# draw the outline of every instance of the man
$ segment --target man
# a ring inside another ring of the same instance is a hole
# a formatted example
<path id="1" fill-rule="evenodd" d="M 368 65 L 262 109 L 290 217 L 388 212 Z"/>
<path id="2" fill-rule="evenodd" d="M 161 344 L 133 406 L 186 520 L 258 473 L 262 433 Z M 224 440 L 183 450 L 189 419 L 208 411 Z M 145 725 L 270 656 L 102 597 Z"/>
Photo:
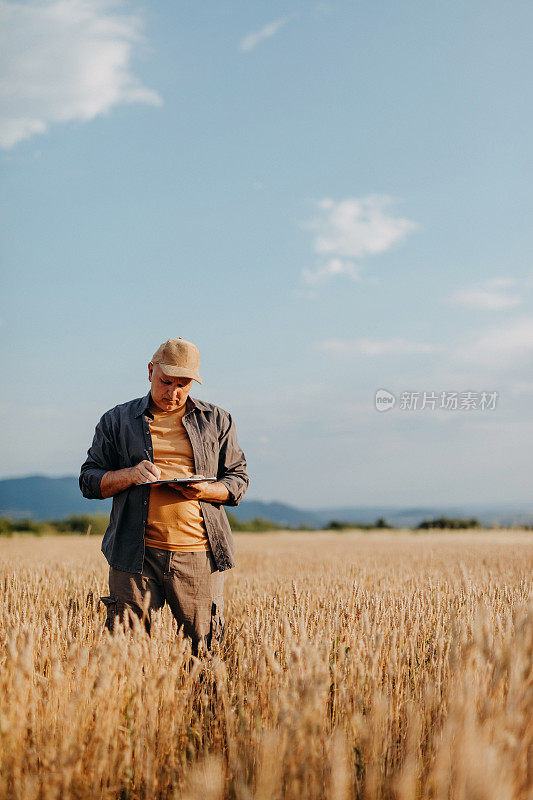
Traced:
<path id="1" fill-rule="evenodd" d="M 224 571 L 235 566 L 235 553 L 232 533 L 222 505 L 237 506 L 249 484 L 244 453 L 238 443 L 234 423 L 230 414 L 217 406 L 189 396 L 194 381 L 202 383 L 199 372 L 200 356 L 197 346 L 180 337 L 168 340 L 159 347 L 148 365 L 148 377 L 152 387 L 146 396 L 121 404 L 106 412 L 100 420 L 79 477 L 80 489 L 85 497 L 99 499 L 114 497 L 110 522 L 102 542 L 102 550 L 109 564 L 109 597 L 101 598 L 107 608 L 106 627 L 113 632 L 116 617 L 131 625 L 136 617 L 143 620 L 149 634 L 152 611 L 160 608 L 167 602 L 178 624 L 191 639 L 193 653 L 198 656 L 199 648 L 209 650 L 224 637 L 223 594 Z M 216 478 L 215 482 L 202 481 L 179 487 L 166 484 L 149 485 L 155 481 L 176 478 L 189 478 L 193 476 Z"/>

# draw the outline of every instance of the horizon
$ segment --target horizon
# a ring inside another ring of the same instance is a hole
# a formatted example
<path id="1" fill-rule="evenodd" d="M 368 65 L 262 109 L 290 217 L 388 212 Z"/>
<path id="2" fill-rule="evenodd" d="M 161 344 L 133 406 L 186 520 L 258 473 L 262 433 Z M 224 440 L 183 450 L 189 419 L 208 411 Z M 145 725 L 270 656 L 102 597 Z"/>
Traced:
<path id="1" fill-rule="evenodd" d="M 483 508 L 488 510 L 509 507 L 529 506 L 533 508 L 533 501 L 517 501 L 495 502 L 470 500 L 464 503 L 452 502 L 446 504 L 428 501 L 416 504 L 365 503 L 355 504 L 315 505 L 290 503 L 275 498 L 267 499 L 251 496 L 246 493 L 241 503 L 260 503 L 266 505 L 278 504 L 304 511 L 318 511 L 359 509 L 384 509 L 414 511 L 432 510 L 432 507 L 438 507 L 442 509 L 457 509 L 462 507 Z M 0 482 L 42 478 L 54 480 L 70 479 L 77 480 L 79 476 L 68 474 L 55 476 L 36 473 L 32 474 L 6 477 L 0 478 Z M 104 501 L 91 501 L 94 505 L 94 513 L 98 513 L 98 503 Z M 233 511 L 232 507 L 228 507 L 229 513 Z M 110 502 L 112 498 L 107 498 L 106 502 Z"/>

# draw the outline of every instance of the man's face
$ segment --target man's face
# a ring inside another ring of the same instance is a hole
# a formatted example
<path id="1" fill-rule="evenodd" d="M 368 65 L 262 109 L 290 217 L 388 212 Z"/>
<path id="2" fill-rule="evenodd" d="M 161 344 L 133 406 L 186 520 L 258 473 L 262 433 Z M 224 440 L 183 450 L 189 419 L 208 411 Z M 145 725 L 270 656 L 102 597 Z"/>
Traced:
<path id="1" fill-rule="evenodd" d="M 148 366 L 149 375 L 149 379 L 151 383 L 151 394 L 153 401 L 157 407 L 164 411 L 171 411 L 176 410 L 184 405 L 192 387 L 193 379 L 168 376 L 163 372 L 158 364 L 153 364 L 151 361 Z"/>

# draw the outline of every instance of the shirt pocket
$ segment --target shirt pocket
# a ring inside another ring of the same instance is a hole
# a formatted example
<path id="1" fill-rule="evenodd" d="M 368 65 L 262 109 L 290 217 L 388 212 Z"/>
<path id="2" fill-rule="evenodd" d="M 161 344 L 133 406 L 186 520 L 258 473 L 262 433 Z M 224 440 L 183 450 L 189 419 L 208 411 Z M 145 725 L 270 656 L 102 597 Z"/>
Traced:
<path id="1" fill-rule="evenodd" d="M 206 438 L 203 442 L 204 451 L 206 458 L 206 469 L 208 473 L 208 477 L 217 477 L 219 456 L 219 444 L 218 439 Z"/>

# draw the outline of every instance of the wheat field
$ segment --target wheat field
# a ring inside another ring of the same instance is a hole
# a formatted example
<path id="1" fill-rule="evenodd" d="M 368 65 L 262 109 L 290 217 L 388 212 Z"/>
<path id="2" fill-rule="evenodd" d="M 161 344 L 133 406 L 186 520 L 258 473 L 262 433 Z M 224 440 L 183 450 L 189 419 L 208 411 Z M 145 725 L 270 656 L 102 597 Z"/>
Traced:
<path id="1" fill-rule="evenodd" d="M 348 798 L 406 800 L 533 800 L 533 617 L 531 603 L 533 535 L 513 532 L 417 533 L 377 532 L 236 534 L 238 567 L 225 573 L 226 636 L 221 653 L 194 660 L 167 607 L 156 615 L 151 638 L 141 628 L 112 636 L 103 627 L 105 613 L 97 598 L 107 592 L 107 565 L 93 536 L 0 539 L 0 797 L 15 800 L 177 798 L 188 800 L 344 800 Z"/>

